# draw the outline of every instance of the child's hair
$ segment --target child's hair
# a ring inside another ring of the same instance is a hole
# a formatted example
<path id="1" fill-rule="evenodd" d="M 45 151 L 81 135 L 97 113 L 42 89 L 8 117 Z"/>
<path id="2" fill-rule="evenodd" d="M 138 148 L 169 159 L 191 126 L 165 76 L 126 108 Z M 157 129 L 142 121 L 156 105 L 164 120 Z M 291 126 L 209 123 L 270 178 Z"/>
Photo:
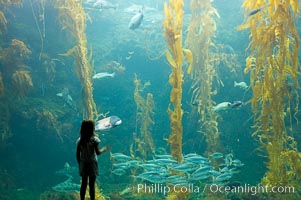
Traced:
<path id="1" fill-rule="evenodd" d="M 94 134 L 95 126 L 95 122 L 92 120 L 83 120 L 81 125 L 80 136 L 80 144 L 82 144 L 82 145 L 87 143 L 93 135 Z"/>

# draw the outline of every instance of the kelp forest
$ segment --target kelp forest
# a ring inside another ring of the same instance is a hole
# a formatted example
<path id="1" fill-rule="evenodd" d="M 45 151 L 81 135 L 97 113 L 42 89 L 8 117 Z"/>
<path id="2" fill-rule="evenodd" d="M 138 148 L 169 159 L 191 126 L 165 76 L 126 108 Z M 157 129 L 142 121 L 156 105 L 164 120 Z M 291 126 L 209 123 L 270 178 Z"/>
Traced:
<path id="1" fill-rule="evenodd" d="M 297 200 L 301 198 L 301 164 L 300 65 L 300 14 L 301 2 L 297 0 L 235 0 L 231 1 L 205 0 L 53 0 L 0 0 L 0 156 L 0 200 L 71 200 L 80 199 L 81 178 L 79 174 L 79 166 L 76 160 L 76 142 L 80 136 L 81 121 L 86 120 L 96 121 L 95 134 L 100 140 L 98 147 L 110 146 L 109 151 L 97 157 L 98 174 L 95 187 L 95 199 L 107 200 L 134 199 L 161 199 L 176 200 L 204 199 L 208 200 L 227 199 L 231 200 L 272 199 L 278 200 L 287 199 Z M 91 199 L 88 186 L 85 199 Z"/>

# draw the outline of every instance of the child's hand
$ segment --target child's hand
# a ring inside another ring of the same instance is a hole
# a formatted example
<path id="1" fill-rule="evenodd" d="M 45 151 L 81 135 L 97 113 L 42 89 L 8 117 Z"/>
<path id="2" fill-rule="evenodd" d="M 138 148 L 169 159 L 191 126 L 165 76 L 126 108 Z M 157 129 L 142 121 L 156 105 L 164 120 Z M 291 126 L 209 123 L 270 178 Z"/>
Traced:
<path id="1" fill-rule="evenodd" d="M 102 148 L 101 151 L 101 152 L 105 152 L 111 149 L 111 147 L 110 146 L 106 146 Z"/>

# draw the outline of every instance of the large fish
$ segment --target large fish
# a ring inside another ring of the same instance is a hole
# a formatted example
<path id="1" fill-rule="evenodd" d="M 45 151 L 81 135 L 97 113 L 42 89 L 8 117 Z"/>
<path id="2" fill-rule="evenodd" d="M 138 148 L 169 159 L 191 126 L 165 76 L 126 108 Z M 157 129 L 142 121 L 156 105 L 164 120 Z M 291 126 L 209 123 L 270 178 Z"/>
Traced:
<path id="1" fill-rule="evenodd" d="M 120 125 L 122 122 L 122 121 L 119 117 L 115 116 L 111 116 L 100 120 L 96 122 L 95 127 L 95 131 L 101 131 L 108 130 Z"/>
<path id="2" fill-rule="evenodd" d="M 132 17 L 128 26 L 128 28 L 133 30 L 138 28 L 141 24 L 143 20 L 143 14 L 140 10 L 139 13 L 138 13 Z"/>
<path id="3" fill-rule="evenodd" d="M 244 90 L 246 90 L 250 87 L 244 82 L 238 82 L 234 81 L 234 87 L 238 87 Z"/>
<path id="4" fill-rule="evenodd" d="M 56 94 L 57 96 L 62 97 L 65 103 L 66 104 L 72 108 L 73 110 L 77 111 L 77 109 L 70 94 L 69 93 L 69 89 L 65 87 L 66 88 L 63 88 L 62 92 Z"/>
<path id="5" fill-rule="evenodd" d="M 217 112 L 226 110 L 230 108 L 231 102 L 224 102 L 220 103 L 213 107 L 213 112 Z"/>
<path id="6" fill-rule="evenodd" d="M 96 1 L 93 5 L 93 7 L 96 9 L 101 9 L 99 10 L 106 9 L 115 9 L 119 6 L 117 4 L 113 4 L 107 1 L 103 0 L 100 0 Z"/>
<path id="7" fill-rule="evenodd" d="M 106 77 L 112 77 L 112 79 L 115 75 L 115 72 L 110 74 L 111 73 L 103 72 L 102 73 L 98 73 L 93 76 L 92 79 L 100 79 Z"/>

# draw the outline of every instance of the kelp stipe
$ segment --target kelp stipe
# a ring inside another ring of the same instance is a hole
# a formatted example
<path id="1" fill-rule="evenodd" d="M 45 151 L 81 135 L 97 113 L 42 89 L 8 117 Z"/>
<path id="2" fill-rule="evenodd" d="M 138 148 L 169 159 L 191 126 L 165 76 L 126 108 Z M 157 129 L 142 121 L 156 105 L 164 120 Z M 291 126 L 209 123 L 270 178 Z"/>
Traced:
<path id="1" fill-rule="evenodd" d="M 268 159 L 267 166 L 268 170 L 262 180 L 262 184 L 270 186 L 282 186 L 291 185 L 296 187 L 300 187 L 301 170 L 301 155 L 297 148 L 297 143 L 292 136 L 292 115 L 296 114 L 291 112 L 291 105 L 297 113 L 298 109 L 299 97 L 297 91 L 299 85 L 297 75 L 300 74 L 298 55 L 300 41 L 295 22 L 295 17 L 299 15 L 300 11 L 298 0 L 284 1 L 273 1 L 275 0 L 264 1 L 258 0 L 254 1 L 246 0 L 243 4 L 246 14 L 255 9 L 264 8 L 259 12 L 251 16 L 247 17 L 244 24 L 238 27 L 239 31 L 250 27 L 250 35 L 251 41 L 248 48 L 250 54 L 246 61 L 245 73 L 250 73 L 250 85 L 253 92 L 252 103 L 252 108 L 254 115 L 254 126 L 255 130 L 253 136 L 257 137 L 260 143 L 267 153 Z M 290 117 L 289 124 L 285 124 L 285 118 Z M 287 88 L 288 84 L 292 87 Z"/>
<path id="2" fill-rule="evenodd" d="M 220 141 L 218 128 L 217 115 L 212 110 L 215 103 L 212 98 L 215 93 L 212 87 L 213 81 L 217 74 L 214 64 L 211 60 L 212 56 L 209 51 L 209 47 L 214 45 L 211 38 L 215 36 L 216 24 L 214 17 L 219 17 L 217 10 L 212 6 L 210 0 L 192 0 L 190 3 L 192 14 L 188 30 L 188 36 L 186 40 L 186 44 L 191 50 L 194 56 L 195 56 L 191 73 L 191 78 L 193 79 L 192 88 L 192 102 L 197 104 L 197 109 L 200 116 L 200 121 L 204 130 L 199 130 L 206 135 L 207 150 L 206 154 L 210 154 L 217 151 L 221 151 L 222 147 Z M 218 55 L 213 56 L 217 59 Z"/>
<path id="3" fill-rule="evenodd" d="M 134 95 L 134 100 L 136 104 L 136 129 L 134 134 L 133 132 L 134 142 L 131 146 L 131 156 L 135 158 L 139 157 L 140 159 L 145 160 L 153 155 L 154 151 L 155 151 L 155 147 L 151 132 L 151 125 L 155 124 L 154 123 L 153 117 L 154 119 L 154 106 L 153 97 L 151 93 L 148 93 L 146 98 L 143 98 L 140 94 L 140 90 L 142 93 L 145 87 L 146 86 L 142 87 L 139 79 L 138 79 L 136 74 L 135 73 L 134 82 L 135 86 Z M 139 152 L 140 155 L 136 155 L 138 154 L 135 152 Z"/>
<path id="4" fill-rule="evenodd" d="M 169 48 L 169 50 L 166 50 L 166 56 L 169 63 L 171 67 L 172 71 L 169 77 L 169 83 L 171 84 L 172 88 L 170 95 L 170 101 L 171 103 L 168 108 L 168 112 L 170 120 L 171 132 L 168 142 L 171 147 L 171 154 L 178 162 L 182 162 L 182 140 L 183 130 L 182 121 L 183 111 L 181 107 L 182 102 L 182 94 L 183 76 L 184 76 L 182 68 L 184 57 L 182 45 L 182 20 L 184 12 L 183 9 L 184 4 L 183 0 L 170 0 L 168 5 L 166 1 L 164 4 L 164 9 L 165 19 L 163 20 L 164 32 Z M 168 194 L 167 199 L 185 199 L 189 193 L 184 192 L 178 193 L 173 191 Z M 190 59 L 187 61 L 192 61 L 192 54 L 186 53 Z"/>
<path id="5" fill-rule="evenodd" d="M 67 53 L 62 55 L 68 56 L 72 56 L 74 59 L 74 64 L 76 73 L 80 81 L 83 88 L 82 91 L 83 96 L 84 116 L 85 119 L 97 119 L 98 117 L 97 109 L 93 97 L 92 89 L 91 72 L 93 69 L 93 62 L 91 65 L 92 53 L 92 49 L 89 53 L 87 46 L 87 40 L 85 32 L 86 28 L 86 14 L 82 6 L 82 1 L 66 0 L 61 1 L 57 0 L 57 6 L 59 10 L 59 20 L 62 25 L 63 29 L 67 29 L 71 34 L 73 36 L 75 45 Z"/>

